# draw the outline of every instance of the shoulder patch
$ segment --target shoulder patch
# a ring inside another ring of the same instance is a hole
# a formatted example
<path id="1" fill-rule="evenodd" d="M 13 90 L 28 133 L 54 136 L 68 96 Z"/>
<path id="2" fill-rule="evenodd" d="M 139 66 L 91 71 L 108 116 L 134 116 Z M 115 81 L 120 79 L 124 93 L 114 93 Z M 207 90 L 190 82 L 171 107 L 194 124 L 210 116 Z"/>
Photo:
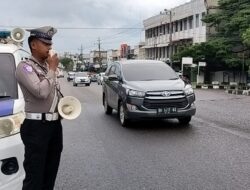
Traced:
<path id="1" fill-rule="evenodd" d="M 31 73 L 33 70 L 33 68 L 29 65 L 25 64 L 26 65 L 23 65 L 24 72 L 25 71 L 29 73 Z"/>

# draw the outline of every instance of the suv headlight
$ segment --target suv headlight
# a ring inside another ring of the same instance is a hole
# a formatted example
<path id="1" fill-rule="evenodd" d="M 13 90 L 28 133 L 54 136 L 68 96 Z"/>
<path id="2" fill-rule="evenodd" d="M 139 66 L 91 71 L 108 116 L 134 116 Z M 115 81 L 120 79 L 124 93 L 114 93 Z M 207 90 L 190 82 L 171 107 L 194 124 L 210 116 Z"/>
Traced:
<path id="1" fill-rule="evenodd" d="M 25 117 L 23 112 L 20 112 L 20 113 L 13 115 L 5 117 L 0 118 L 0 138 L 2 138 L 10 136 L 16 134 L 20 132 L 20 127 Z"/>
<path id="2" fill-rule="evenodd" d="M 186 95 L 189 95 L 194 93 L 194 91 L 191 85 L 187 84 L 189 85 L 186 85 L 184 91 Z"/>
<path id="3" fill-rule="evenodd" d="M 143 98 L 145 96 L 145 92 L 133 90 L 128 90 L 128 95 L 130 96 L 139 97 Z"/>

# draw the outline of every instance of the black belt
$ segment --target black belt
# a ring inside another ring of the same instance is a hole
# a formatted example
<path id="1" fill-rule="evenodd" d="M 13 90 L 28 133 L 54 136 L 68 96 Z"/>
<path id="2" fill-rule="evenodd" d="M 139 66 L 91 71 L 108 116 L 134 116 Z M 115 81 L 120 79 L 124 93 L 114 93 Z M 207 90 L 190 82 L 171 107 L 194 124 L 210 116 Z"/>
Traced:
<path id="1" fill-rule="evenodd" d="M 56 113 L 35 113 L 25 112 L 26 118 L 26 119 L 39 120 L 54 121 L 59 119 L 59 115 L 56 111 Z"/>

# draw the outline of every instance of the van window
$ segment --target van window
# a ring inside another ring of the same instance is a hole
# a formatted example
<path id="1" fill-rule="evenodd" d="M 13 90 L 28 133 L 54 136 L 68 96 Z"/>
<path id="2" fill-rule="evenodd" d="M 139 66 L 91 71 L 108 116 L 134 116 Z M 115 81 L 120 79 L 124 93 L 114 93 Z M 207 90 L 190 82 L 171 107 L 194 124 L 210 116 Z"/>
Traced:
<path id="1" fill-rule="evenodd" d="M 8 53 L 0 53 L 0 101 L 5 98 L 13 99 L 17 99 L 18 97 L 17 86 L 17 82 L 15 76 L 15 72 L 16 68 L 15 64 L 15 60 L 13 55 Z"/>

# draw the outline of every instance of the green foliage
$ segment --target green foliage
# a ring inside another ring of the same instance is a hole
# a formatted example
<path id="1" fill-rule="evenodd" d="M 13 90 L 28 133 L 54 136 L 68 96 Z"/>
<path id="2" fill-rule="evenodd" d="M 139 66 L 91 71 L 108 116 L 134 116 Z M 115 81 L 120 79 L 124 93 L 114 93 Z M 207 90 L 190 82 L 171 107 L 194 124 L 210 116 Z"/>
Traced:
<path id="1" fill-rule="evenodd" d="M 74 63 L 73 65 L 73 60 L 69 58 L 63 58 L 61 59 L 60 60 L 60 61 L 64 67 L 66 71 L 72 71 L 73 69 Z"/>
<path id="2" fill-rule="evenodd" d="M 242 34 L 243 42 L 246 46 L 250 47 L 250 28 L 248 29 Z"/>

